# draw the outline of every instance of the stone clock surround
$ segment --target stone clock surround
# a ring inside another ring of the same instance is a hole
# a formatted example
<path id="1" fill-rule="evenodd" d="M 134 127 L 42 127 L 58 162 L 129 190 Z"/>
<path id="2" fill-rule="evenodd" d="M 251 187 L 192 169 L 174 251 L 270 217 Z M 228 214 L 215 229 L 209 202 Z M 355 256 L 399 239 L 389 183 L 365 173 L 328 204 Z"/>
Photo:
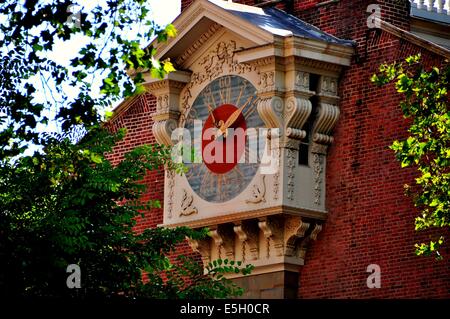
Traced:
<path id="1" fill-rule="evenodd" d="M 246 21 L 229 14 L 226 10 L 204 0 L 198 0 L 173 23 L 180 32 L 179 37 L 166 44 L 159 46 L 160 59 L 170 57 L 179 71 L 169 74 L 166 79 L 158 81 L 148 78 L 147 89 L 157 97 L 157 110 L 154 116 L 153 132 L 158 142 L 167 145 L 173 145 L 171 134 L 175 128 L 184 126 L 184 121 L 197 94 L 211 81 L 223 75 L 238 75 L 250 81 L 258 90 L 258 111 L 267 128 L 280 130 L 280 143 L 271 149 L 273 157 L 279 159 L 280 169 L 277 173 L 264 175 L 259 170 L 246 190 L 230 201 L 223 203 L 207 203 L 193 192 L 184 176 L 177 175 L 170 171 L 165 171 L 164 226 L 171 227 L 185 225 L 196 228 L 207 226 L 211 230 L 209 239 L 190 242 L 192 248 L 201 254 L 203 262 L 207 263 L 218 258 L 240 260 L 255 266 L 252 276 L 264 276 L 271 287 L 250 288 L 246 297 L 289 297 L 297 287 L 285 284 L 288 278 L 295 277 L 304 261 L 307 249 L 320 233 L 327 215 L 325 204 L 325 181 L 327 148 L 333 142 L 332 131 L 339 118 L 338 80 L 343 67 L 348 66 L 353 50 L 350 46 L 334 44 L 295 36 L 279 37 L 251 25 L 243 31 Z M 300 142 L 309 139 L 309 166 L 298 164 Z M 237 282 L 249 288 L 251 279 L 237 278 Z M 305 126 L 311 116 L 315 119 L 309 128 Z"/>

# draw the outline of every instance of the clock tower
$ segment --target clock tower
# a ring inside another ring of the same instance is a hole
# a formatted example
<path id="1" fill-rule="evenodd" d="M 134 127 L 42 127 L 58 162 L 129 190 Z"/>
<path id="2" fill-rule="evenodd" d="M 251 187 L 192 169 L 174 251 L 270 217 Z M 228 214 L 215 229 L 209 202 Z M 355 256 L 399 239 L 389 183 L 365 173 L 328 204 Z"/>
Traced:
<path id="1" fill-rule="evenodd" d="M 339 77 L 343 69 L 349 65 L 353 50 L 353 42 L 336 38 L 294 17 L 274 8 L 259 8 L 218 0 L 197 0 L 173 22 L 179 33 L 177 37 L 157 46 L 159 59 L 171 59 L 178 71 L 171 73 L 162 81 L 147 77 L 146 88 L 157 98 L 157 111 L 153 115 L 153 133 L 159 143 L 176 147 L 183 146 L 183 159 L 189 171 L 182 176 L 170 171 L 165 171 L 164 204 L 164 220 L 161 226 L 172 227 L 185 225 L 194 228 L 207 227 L 211 230 L 209 239 L 190 242 L 192 248 L 201 254 L 203 262 L 207 263 L 217 258 L 239 260 L 255 266 L 251 276 L 235 278 L 239 285 L 246 288 L 248 298 L 279 298 L 296 297 L 299 271 L 304 263 L 308 248 L 320 234 L 323 222 L 327 217 L 325 183 L 327 148 L 333 141 L 332 131 L 339 119 Z"/>

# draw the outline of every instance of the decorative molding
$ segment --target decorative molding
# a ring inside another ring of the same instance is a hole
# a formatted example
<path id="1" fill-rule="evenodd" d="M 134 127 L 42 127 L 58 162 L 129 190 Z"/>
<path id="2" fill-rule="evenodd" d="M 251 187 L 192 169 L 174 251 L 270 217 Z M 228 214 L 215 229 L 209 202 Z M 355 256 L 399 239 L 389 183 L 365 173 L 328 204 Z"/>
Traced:
<path id="1" fill-rule="evenodd" d="M 196 10 L 189 15 L 189 19 L 185 19 L 182 23 L 176 26 L 177 30 L 183 31 L 186 30 L 187 26 L 192 23 L 192 21 L 196 19 L 198 16 L 204 12 L 204 10 L 202 7 L 198 7 Z M 163 52 L 163 50 L 169 47 L 174 41 L 178 41 L 180 37 L 180 36 L 173 38 L 169 38 L 167 41 L 163 42 L 156 42 L 156 43 L 155 47 L 157 52 Z"/>
<path id="2" fill-rule="evenodd" d="M 211 230 L 210 234 L 216 246 L 217 250 L 217 254 L 218 258 L 234 260 L 234 231 L 227 226 L 229 225 L 219 225 Z"/>
<path id="3" fill-rule="evenodd" d="M 251 62 L 248 63 L 255 67 L 259 68 L 265 66 L 273 64 L 277 61 L 277 58 L 274 56 L 269 56 L 271 57 L 266 57 L 251 61 Z M 245 50 L 248 51 L 250 50 Z M 259 48 L 261 48 L 260 46 Z"/>
<path id="4" fill-rule="evenodd" d="M 194 72 L 191 77 L 191 81 L 186 87 L 181 100 L 181 114 L 179 122 L 179 127 L 184 127 L 185 122 L 191 107 L 190 99 L 192 98 L 192 88 L 202 84 L 207 81 L 210 81 L 222 75 L 231 73 L 236 74 L 245 74 L 256 70 L 256 67 L 252 65 L 244 63 L 239 63 L 236 59 L 235 54 L 236 46 L 236 42 L 232 40 L 228 42 L 224 42 L 224 41 L 217 43 L 216 48 L 207 55 L 201 59 L 199 63 L 202 67 L 202 72 Z"/>
<path id="5" fill-rule="evenodd" d="M 166 178 L 168 186 L 168 194 L 166 204 L 167 202 L 167 214 L 169 219 L 170 219 L 174 216 L 172 216 L 173 206 L 175 179 L 175 174 L 176 174 L 174 170 L 166 169 Z"/>
<path id="6" fill-rule="evenodd" d="M 342 70 L 343 66 L 329 62 L 311 59 L 310 58 L 294 56 L 290 56 L 285 58 L 285 64 L 290 64 L 295 63 L 300 67 L 305 68 L 309 70 L 315 70 L 314 74 L 315 73 L 322 73 L 322 72 L 339 74 Z"/>
<path id="7" fill-rule="evenodd" d="M 221 25 L 217 23 L 213 23 L 208 30 L 199 37 L 183 54 L 176 59 L 175 63 L 179 66 L 181 65 L 190 57 L 208 40 L 220 29 L 223 27 Z"/>
<path id="8" fill-rule="evenodd" d="M 245 200 L 248 205 L 249 203 L 256 204 L 263 202 L 266 202 L 265 196 L 266 192 L 265 175 L 261 175 L 261 181 L 260 185 L 254 184 L 253 187 L 252 197 L 253 198 Z"/>
<path id="9" fill-rule="evenodd" d="M 261 72 L 260 75 L 260 82 L 259 80 L 260 90 L 261 92 L 274 91 L 275 89 L 275 71 L 271 71 L 267 72 Z"/>
<path id="10" fill-rule="evenodd" d="M 320 103 L 317 120 L 316 121 L 313 130 L 314 134 L 313 135 L 313 141 L 317 143 L 324 144 L 331 144 L 333 141 L 333 137 L 330 135 L 339 117 L 340 113 L 339 108 L 334 105 L 324 103 Z"/>
<path id="11" fill-rule="evenodd" d="M 257 260 L 259 256 L 259 245 L 258 228 L 256 224 L 250 221 L 240 221 L 242 222 L 237 222 L 233 229 L 237 236 L 241 244 L 242 256 L 242 261 L 244 262 L 248 260 L 252 261 L 253 260 Z"/>
<path id="12" fill-rule="evenodd" d="M 340 113 L 339 108 L 335 105 L 324 103 L 319 103 L 318 115 L 313 128 L 313 141 L 320 144 L 330 144 L 333 142 L 333 138 L 331 135 L 331 133 L 338 120 Z"/>
<path id="13" fill-rule="evenodd" d="M 201 240 L 196 240 L 188 238 L 188 242 L 192 250 L 200 254 L 204 265 L 206 266 L 210 261 L 211 263 L 211 247 L 210 238 L 203 239 Z"/>
<path id="14" fill-rule="evenodd" d="M 266 217 L 261 219 L 258 223 L 258 227 L 260 228 L 263 233 L 264 238 L 266 238 L 266 259 L 274 256 L 283 256 L 283 230 L 282 219 L 274 217 Z M 273 253 L 271 252 L 273 247 Z"/>
<path id="15" fill-rule="evenodd" d="M 193 250 L 202 254 L 202 258 L 205 264 L 216 258 L 227 258 L 231 260 L 237 258 L 247 264 L 252 264 L 258 266 L 267 267 L 281 262 L 287 265 L 303 265 L 306 252 L 312 241 L 316 240 L 322 228 L 321 224 L 313 220 L 305 220 L 300 216 L 296 216 L 284 214 L 280 214 L 273 216 L 267 216 L 262 218 L 243 221 L 236 221 L 233 225 L 229 224 L 217 224 L 211 227 L 210 238 L 198 241 L 194 240 L 188 240 Z"/>
<path id="16" fill-rule="evenodd" d="M 323 94 L 333 96 L 337 96 L 337 87 L 338 79 L 333 77 L 326 76 L 322 76 L 319 89 L 321 94 Z"/>
<path id="17" fill-rule="evenodd" d="M 169 87 L 170 89 L 178 90 L 178 94 L 186 85 L 186 82 L 179 81 L 172 79 L 166 79 L 162 80 L 149 82 L 144 84 L 147 90 L 152 93 L 160 91 L 169 91 Z M 177 72 L 171 73 L 170 72 L 169 77 L 176 76 L 176 74 L 183 74 L 180 76 L 185 76 L 186 78 L 186 73 L 189 74 L 189 73 L 185 71 L 181 72 L 175 71 Z"/>
<path id="18" fill-rule="evenodd" d="M 260 208 L 248 211 L 233 213 L 225 215 L 211 217 L 198 220 L 188 220 L 181 222 L 175 223 L 159 224 L 158 227 L 172 227 L 187 226 L 192 228 L 207 227 L 218 224 L 231 223 L 241 220 L 246 220 L 282 214 L 286 214 L 295 215 L 318 220 L 326 220 L 328 212 L 315 209 L 294 207 L 286 205 L 279 205 L 266 208 Z"/>
<path id="19" fill-rule="evenodd" d="M 183 194 L 181 204 L 181 211 L 179 216 L 188 216 L 199 213 L 198 212 L 198 210 L 194 205 L 193 207 L 193 202 L 194 198 L 193 195 L 189 195 L 187 191 L 183 189 Z"/>
<path id="20" fill-rule="evenodd" d="M 302 221 L 301 217 L 295 216 L 290 216 L 285 218 L 285 230 L 284 234 L 285 242 L 285 256 L 294 256 L 297 245 L 297 239 L 304 237 L 306 232 L 310 228 L 310 223 L 305 223 L 307 222 Z"/>
<path id="21" fill-rule="evenodd" d="M 321 231 L 322 229 L 322 225 L 316 223 L 310 234 L 306 238 L 302 240 L 301 244 L 298 246 L 297 251 L 297 257 L 303 260 L 305 259 L 306 253 L 311 243 L 311 241 L 315 241 L 316 240 L 318 235 Z"/>
<path id="22" fill-rule="evenodd" d="M 316 205 L 320 205 L 321 199 L 321 191 L 322 187 L 321 187 L 323 176 L 322 178 L 323 166 L 323 155 L 319 153 L 314 153 L 313 156 L 313 163 L 314 185 L 314 202 Z"/>
<path id="23" fill-rule="evenodd" d="M 295 90 L 304 91 L 309 91 L 309 86 L 310 80 L 309 73 L 305 72 L 296 72 L 295 81 L 295 87 L 294 85 Z"/>
<path id="24" fill-rule="evenodd" d="M 276 173 L 273 176 L 273 198 L 276 202 L 277 201 L 279 197 L 280 181 L 280 172 L 281 168 L 279 168 Z M 281 162 L 281 153 L 280 148 L 276 148 L 278 149 L 275 149 L 273 155 L 277 158 L 278 166 L 279 167 Z"/>
<path id="25" fill-rule="evenodd" d="M 172 137 L 172 133 L 177 127 L 177 121 L 174 119 L 170 119 L 157 121 L 154 117 L 154 123 L 152 127 L 152 131 L 154 136 L 155 136 L 156 141 L 160 144 L 167 145 L 173 145 L 171 137 Z"/>
<path id="26" fill-rule="evenodd" d="M 268 128 L 280 128 L 282 125 L 282 120 L 284 105 L 283 99 L 277 96 L 267 98 L 259 97 L 257 108 L 260 116 Z"/>
<path id="27" fill-rule="evenodd" d="M 295 153 L 293 149 L 292 148 L 288 148 L 286 149 L 287 155 L 287 199 L 292 201 L 294 200 L 295 188 L 295 165 L 296 167 L 295 158 Z"/>

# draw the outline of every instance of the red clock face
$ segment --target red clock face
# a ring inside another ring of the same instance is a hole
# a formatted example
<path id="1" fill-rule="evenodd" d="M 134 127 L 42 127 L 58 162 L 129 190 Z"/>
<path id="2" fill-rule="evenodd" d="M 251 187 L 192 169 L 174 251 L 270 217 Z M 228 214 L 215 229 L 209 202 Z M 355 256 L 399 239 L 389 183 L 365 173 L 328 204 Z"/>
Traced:
<path id="1" fill-rule="evenodd" d="M 209 170 L 217 174 L 223 174 L 232 170 L 236 165 L 245 152 L 246 138 L 245 132 L 247 128 L 245 118 L 236 106 L 229 104 L 223 104 L 213 110 L 211 115 L 206 119 L 202 132 L 202 155 L 203 161 Z M 219 131 L 221 126 L 223 129 L 227 122 L 229 123 L 232 117 L 239 113 L 238 117 L 226 128 L 226 132 Z"/>

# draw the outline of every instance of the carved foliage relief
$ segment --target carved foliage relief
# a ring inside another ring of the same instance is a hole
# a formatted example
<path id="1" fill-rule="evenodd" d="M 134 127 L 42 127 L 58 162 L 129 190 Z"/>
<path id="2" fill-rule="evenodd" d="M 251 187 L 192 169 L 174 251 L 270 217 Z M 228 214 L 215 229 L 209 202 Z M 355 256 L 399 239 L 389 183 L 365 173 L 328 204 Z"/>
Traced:
<path id="1" fill-rule="evenodd" d="M 227 42 L 223 41 L 216 44 L 215 49 L 201 59 L 199 63 L 201 71 L 192 73 L 191 81 L 187 86 L 182 96 L 181 105 L 181 114 L 179 126 L 183 127 L 187 116 L 190 110 L 191 98 L 193 97 L 192 90 L 195 86 L 199 86 L 206 82 L 214 79 L 225 74 L 245 74 L 256 70 L 255 66 L 243 63 L 238 63 L 235 57 L 236 42 L 232 40 Z"/>

